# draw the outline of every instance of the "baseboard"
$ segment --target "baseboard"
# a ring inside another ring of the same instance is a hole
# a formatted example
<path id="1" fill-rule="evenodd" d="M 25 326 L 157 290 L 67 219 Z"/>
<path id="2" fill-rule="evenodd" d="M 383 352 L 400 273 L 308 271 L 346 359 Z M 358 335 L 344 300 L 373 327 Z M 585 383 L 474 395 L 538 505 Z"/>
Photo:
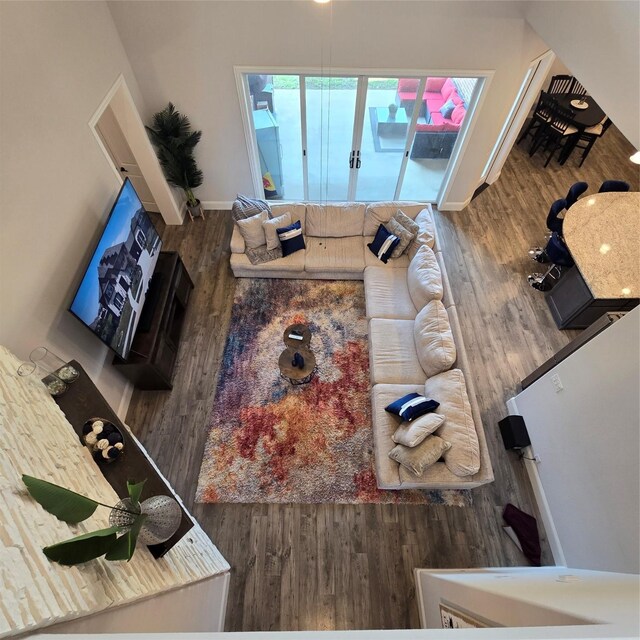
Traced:
<path id="1" fill-rule="evenodd" d="M 134 387 L 132 383 L 127 382 L 124 390 L 118 407 L 116 413 L 118 417 L 122 422 L 126 423 L 126 417 L 134 389 Z"/>
<path id="2" fill-rule="evenodd" d="M 231 210 L 233 201 L 202 201 L 202 205 L 205 210 Z"/>
<path id="3" fill-rule="evenodd" d="M 464 209 L 468 206 L 471 201 L 473 196 L 471 196 L 466 200 L 462 202 L 449 202 L 443 203 L 437 207 L 439 211 L 460 211 Z"/>
<path id="4" fill-rule="evenodd" d="M 538 471 L 536 462 L 532 460 L 523 459 L 524 464 L 531 483 L 538 509 L 540 513 L 556 566 L 566 566 L 566 562 L 564 554 L 551 512 Z M 515 397 L 508 399 L 506 404 L 509 415 L 521 415 L 518 409 Z M 534 458 L 535 451 L 532 445 L 521 451 L 528 458 Z"/>

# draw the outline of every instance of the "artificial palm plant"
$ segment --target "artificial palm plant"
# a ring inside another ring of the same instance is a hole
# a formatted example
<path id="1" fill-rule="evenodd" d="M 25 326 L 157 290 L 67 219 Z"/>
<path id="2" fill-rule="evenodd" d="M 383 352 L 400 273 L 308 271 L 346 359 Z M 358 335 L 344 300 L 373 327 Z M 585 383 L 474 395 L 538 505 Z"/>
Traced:
<path id="1" fill-rule="evenodd" d="M 157 155 L 167 180 L 170 184 L 183 190 L 187 200 L 187 206 L 191 209 L 198 211 L 200 207 L 200 202 L 192 191 L 203 183 L 203 172 L 198 168 L 194 155 L 194 150 L 201 138 L 202 131 L 192 131 L 189 118 L 176 110 L 174 105 L 170 102 L 164 109 L 153 116 L 153 126 L 145 127 L 156 150 Z"/>

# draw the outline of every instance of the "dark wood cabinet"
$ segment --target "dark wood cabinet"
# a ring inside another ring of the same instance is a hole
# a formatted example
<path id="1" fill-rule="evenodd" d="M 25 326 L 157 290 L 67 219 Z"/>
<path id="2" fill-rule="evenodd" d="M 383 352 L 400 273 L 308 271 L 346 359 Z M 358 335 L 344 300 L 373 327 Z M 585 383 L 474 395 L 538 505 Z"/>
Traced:
<path id="1" fill-rule="evenodd" d="M 124 360 L 118 356 L 114 357 L 113 363 L 124 376 L 133 383 L 136 388 L 147 390 L 169 390 L 173 387 L 171 382 L 179 344 L 190 296 L 194 285 L 184 265 L 177 252 L 161 252 L 148 291 L 138 327 L 128 358 Z"/>

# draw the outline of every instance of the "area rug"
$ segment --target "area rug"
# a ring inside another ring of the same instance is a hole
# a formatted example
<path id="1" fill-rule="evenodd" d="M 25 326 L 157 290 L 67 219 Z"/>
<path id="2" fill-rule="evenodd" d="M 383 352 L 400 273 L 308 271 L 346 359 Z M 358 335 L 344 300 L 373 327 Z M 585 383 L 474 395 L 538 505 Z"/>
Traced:
<path id="1" fill-rule="evenodd" d="M 224 352 L 219 382 L 208 426 L 209 430 L 195 500 L 207 503 L 410 503 L 466 506 L 470 504 L 470 493 L 465 491 L 382 491 L 377 488 L 374 470 L 367 333 L 363 282 L 346 281 L 312 281 L 269 279 L 238 279 L 229 333 Z M 283 332 L 292 323 L 307 323 L 312 331 L 311 348 L 317 360 L 316 373 L 309 384 L 294 386 L 280 375 L 277 359 L 284 348 Z"/>

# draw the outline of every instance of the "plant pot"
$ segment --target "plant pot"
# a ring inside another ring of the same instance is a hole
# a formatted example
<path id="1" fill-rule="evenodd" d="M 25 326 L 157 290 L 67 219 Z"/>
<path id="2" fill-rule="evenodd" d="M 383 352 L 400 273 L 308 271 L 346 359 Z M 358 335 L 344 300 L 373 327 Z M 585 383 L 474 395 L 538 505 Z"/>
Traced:
<path id="1" fill-rule="evenodd" d="M 138 538 L 138 542 L 149 545 L 158 544 L 171 538 L 180 526 L 182 516 L 182 512 L 176 500 L 169 496 L 160 495 L 149 498 L 140 503 L 138 508 L 134 509 L 129 498 L 122 499 L 115 506 L 119 508 L 146 514 L 147 518 L 141 528 Z M 134 515 L 115 509 L 110 512 L 109 523 L 113 526 L 128 527 L 134 522 Z"/>
<path id="2" fill-rule="evenodd" d="M 187 203 L 186 207 L 191 219 L 199 217 L 204 217 L 203 209 L 201 203 L 200 199 L 196 199 L 196 204 L 192 206 Z"/>

